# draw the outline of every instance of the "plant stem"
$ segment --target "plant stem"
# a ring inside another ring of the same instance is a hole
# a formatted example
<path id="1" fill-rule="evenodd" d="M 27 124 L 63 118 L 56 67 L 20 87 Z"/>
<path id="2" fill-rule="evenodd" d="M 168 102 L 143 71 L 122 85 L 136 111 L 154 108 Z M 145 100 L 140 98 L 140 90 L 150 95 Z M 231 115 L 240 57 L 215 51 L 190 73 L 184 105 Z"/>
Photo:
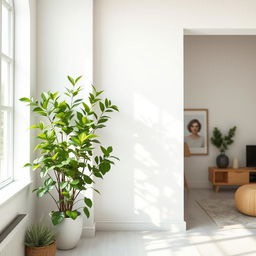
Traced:
<path id="1" fill-rule="evenodd" d="M 58 209 L 60 210 L 58 211 L 61 211 L 59 206 L 56 200 L 52 195 L 50 192 L 48 192 L 49 194 L 52 198 L 56 204 Z"/>

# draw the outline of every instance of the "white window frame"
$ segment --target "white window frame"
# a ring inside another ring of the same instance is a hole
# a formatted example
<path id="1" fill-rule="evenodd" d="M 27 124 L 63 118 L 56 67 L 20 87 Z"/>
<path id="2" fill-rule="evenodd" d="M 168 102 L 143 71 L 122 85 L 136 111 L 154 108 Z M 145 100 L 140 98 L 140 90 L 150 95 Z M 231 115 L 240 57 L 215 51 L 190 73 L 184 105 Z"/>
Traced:
<path id="1" fill-rule="evenodd" d="M 13 0 L 1 0 L 0 11 L 0 17 L 2 21 L 2 5 L 11 13 L 9 23 L 10 21 L 9 40 L 9 56 L 2 52 L 2 27 L 0 27 L 0 47 L 1 51 L 0 72 L 0 82 L 1 80 L 1 70 L 2 60 L 6 61 L 10 65 L 9 84 L 10 88 L 9 89 L 9 104 L 8 106 L 0 104 L 0 111 L 6 112 L 8 117 L 7 124 L 8 135 L 7 142 L 8 148 L 6 153 L 7 169 L 7 179 L 0 181 L 0 189 L 13 181 L 14 179 L 13 157 L 14 147 L 13 148 L 14 143 L 13 139 L 14 135 L 13 131 L 15 130 L 13 126 L 14 122 L 13 115 L 14 117 L 14 101 L 13 97 L 14 93 L 14 15 L 14 7 Z"/>

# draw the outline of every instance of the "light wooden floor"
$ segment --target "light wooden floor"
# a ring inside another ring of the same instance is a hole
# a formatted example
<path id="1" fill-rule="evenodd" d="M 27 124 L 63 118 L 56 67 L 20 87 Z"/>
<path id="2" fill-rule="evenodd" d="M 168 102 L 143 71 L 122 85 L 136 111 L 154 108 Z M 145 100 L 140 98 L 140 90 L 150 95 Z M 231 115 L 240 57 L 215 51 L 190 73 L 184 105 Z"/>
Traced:
<path id="1" fill-rule="evenodd" d="M 186 196 L 185 204 L 186 212 L 186 218 L 188 226 L 188 231 L 176 233 L 164 232 L 97 232 L 95 237 L 82 239 L 77 247 L 70 251 L 58 251 L 57 256 L 173 256 L 171 255 L 180 256 L 232 256 L 256 256 L 256 230 L 244 229 L 220 230 L 200 207 L 195 200 L 206 198 L 221 198 L 224 200 L 233 196 L 234 190 L 221 190 L 218 194 L 211 190 L 191 189 Z"/>

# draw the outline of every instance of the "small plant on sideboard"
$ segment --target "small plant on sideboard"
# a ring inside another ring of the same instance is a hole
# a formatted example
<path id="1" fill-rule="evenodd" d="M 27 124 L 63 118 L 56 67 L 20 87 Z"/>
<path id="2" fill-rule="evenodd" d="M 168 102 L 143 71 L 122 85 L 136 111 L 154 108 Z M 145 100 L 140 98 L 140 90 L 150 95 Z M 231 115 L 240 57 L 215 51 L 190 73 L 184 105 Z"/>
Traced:
<path id="1" fill-rule="evenodd" d="M 218 167 L 221 168 L 226 168 L 229 164 L 229 160 L 225 153 L 229 148 L 229 147 L 234 141 L 233 139 L 235 135 L 236 130 L 236 126 L 230 128 L 227 135 L 223 135 L 221 131 L 216 127 L 214 128 L 212 137 L 211 138 L 211 143 L 219 149 L 220 153 L 221 154 L 217 156 L 216 161 Z"/>

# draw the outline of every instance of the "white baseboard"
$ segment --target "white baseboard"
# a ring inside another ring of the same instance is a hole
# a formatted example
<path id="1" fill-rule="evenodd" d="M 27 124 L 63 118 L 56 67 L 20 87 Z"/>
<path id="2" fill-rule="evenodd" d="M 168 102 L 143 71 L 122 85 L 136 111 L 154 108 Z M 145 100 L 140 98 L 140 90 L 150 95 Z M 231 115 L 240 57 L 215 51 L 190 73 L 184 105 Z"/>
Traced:
<path id="1" fill-rule="evenodd" d="M 94 237 L 95 235 L 95 231 L 96 231 L 95 227 L 95 223 L 92 225 L 94 226 L 84 227 L 82 233 L 82 237 Z"/>
<path id="2" fill-rule="evenodd" d="M 96 224 L 96 230 L 107 231 L 176 231 L 174 232 L 181 231 L 185 231 L 186 229 L 186 223 L 185 221 L 177 222 L 163 222 L 156 225 L 154 223 L 150 222 L 124 222 L 104 221 L 97 221 Z"/>

